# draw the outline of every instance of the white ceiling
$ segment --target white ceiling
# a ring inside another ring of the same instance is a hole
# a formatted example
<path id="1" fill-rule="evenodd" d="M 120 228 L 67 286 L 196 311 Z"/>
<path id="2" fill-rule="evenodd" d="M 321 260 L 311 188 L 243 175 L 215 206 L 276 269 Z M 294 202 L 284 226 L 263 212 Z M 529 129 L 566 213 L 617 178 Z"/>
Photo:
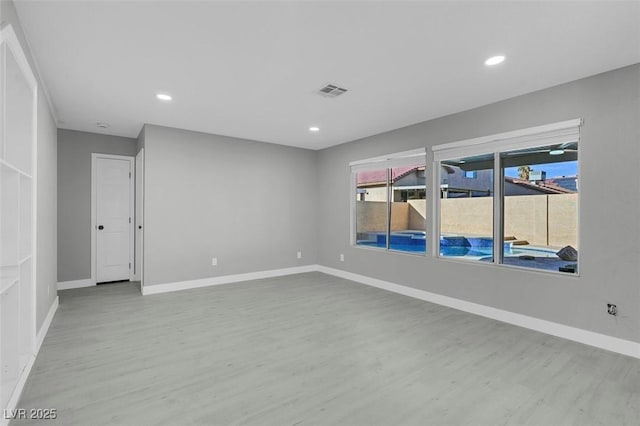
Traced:
<path id="1" fill-rule="evenodd" d="M 313 149 L 323 148 L 640 62 L 640 2 L 483 2 L 303 2 L 69 1 L 16 1 L 16 6 L 61 128 L 136 137 L 144 123 L 149 123 Z M 313 93 L 326 83 L 336 83 L 350 90 L 338 98 L 328 99 Z M 493 68 L 484 67 L 483 60 L 498 53 L 508 56 L 506 62 Z M 173 95 L 171 104 L 155 100 L 157 91 Z M 96 127 L 97 121 L 111 124 L 107 130 Z M 313 124 L 322 130 L 314 134 L 307 130 Z"/>

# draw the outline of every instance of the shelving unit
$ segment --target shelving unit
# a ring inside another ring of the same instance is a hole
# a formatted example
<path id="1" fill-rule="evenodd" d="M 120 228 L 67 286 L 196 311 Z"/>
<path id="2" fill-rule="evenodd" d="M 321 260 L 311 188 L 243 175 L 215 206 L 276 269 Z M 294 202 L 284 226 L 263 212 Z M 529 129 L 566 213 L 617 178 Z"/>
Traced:
<path id="1" fill-rule="evenodd" d="M 28 370 L 27 366 L 35 358 L 35 259 L 36 235 L 34 207 L 35 203 L 35 171 L 37 83 L 11 26 L 0 29 L 0 409 L 14 408 Z"/>

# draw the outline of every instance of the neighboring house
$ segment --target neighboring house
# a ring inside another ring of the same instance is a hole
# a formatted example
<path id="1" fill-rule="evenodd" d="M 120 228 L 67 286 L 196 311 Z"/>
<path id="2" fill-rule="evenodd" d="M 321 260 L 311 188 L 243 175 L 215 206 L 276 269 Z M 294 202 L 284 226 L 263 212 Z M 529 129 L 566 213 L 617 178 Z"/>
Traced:
<path id="1" fill-rule="evenodd" d="M 493 195 L 493 170 L 466 171 L 454 166 L 443 165 L 441 173 L 441 198 L 481 197 Z M 577 176 L 548 179 L 535 181 L 511 177 L 505 177 L 505 183 L 504 190 L 505 196 L 551 194 L 568 194 L 577 192 Z"/>
<path id="2" fill-rule="evenodd" d="M 441 165 L 440 189 L 442 198 L 480 197 L 493 195 L 493 170 L 485 170 L 465 171 L 458 167 L 447 165 Z M 577 192 L 577 176 L 547 179 L 540 181 L 534 181 L 511 177 L 505 177 L 505 196 L 551 194 L 565 194 Z M 411 199 L 426 199 L 425 176 L 425 166 L 411 166 L 391 169 L 391 183 L 393 191 L 392 202 L 404 202 Z M 360 172 L 357 175 L 357 199 L 361 201 L 386 201 L 387 197 L 386 178 L 386 169 Z"/>
<path id="3" fill-rule="evenodd" d="M 399 167 L 391 169 L 391 175 L 390 179 L 393 191 L 392 202 L 405 202 L 411 199 L 426 199 L 425 165 L 419 166 Z M 361 201 L 386 201 L 387 197 L 386 178 L 386 169 L 366 171 L 357 173 L 357 199 Z"/>
<path id="4" fill-rule="evenodd" d="M 493 171 L 489 169 L 483 170 L 466 171 L 456 166 L 442 165 L 440 175 L 441 198 L 478 197 L 493 195 Z"/>

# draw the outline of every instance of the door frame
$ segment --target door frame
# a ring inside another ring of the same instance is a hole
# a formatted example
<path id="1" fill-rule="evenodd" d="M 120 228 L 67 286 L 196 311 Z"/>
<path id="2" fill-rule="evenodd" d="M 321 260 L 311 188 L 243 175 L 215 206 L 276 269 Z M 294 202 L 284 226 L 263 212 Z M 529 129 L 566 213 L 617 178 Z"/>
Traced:
<path id="1" fill-rule="evenodd" d="M 134 226 L 133 230 L 134 234 L 134 272 L 133 276 L 136 281 L 140 281 L 141 293 L 144 285 L 144 147 L 135 155 L 135 177 L 134 181 L 135 187 Z M 140 257 L 137 256 L 137 245 L 140 245 Z M 138 168 L 138 155 L 140 158 L 140 168 Z M 138 181 L 140 184 L 138 187 Z M 138 240 L 138 234 L 140 237 Z"/>
<path id="2" fill-rule="evenodd" d="M 129 259 L 131 266 L 129 269 L 129 280 L 133 280 L 133 266 L 135 251 L 135 235 L 134 231 L 135 205 L 135 157 L 130 156 L 96 153 L 92 153 L 91 166 L 91 285 L 97 285 L 97 192 L 96 159 L 105 159 L 124 160 L 129 162 L 131 175 L 129 181 L 129 214 L 131 219 L 129 229 L 129 242 L 130 252 Z"/>

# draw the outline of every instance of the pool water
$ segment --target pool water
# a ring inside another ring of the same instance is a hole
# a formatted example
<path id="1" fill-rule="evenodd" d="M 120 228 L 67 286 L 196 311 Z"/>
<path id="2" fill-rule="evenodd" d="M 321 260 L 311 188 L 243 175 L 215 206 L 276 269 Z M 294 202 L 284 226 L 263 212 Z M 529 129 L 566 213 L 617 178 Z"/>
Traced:
<path id="1" fill-rule="evenodd" d="M 426 254 L 426 233 L 423 231 L 416 231 L 408 230 L 406 231 L 402 231 L 392 232 L 390 236 L 389 247 L 392 250 Z M 386 247 L 386 233 L 374 232 L 367 234 L 367 239 L 359 240 L 357 241 L 357 245 L 384 248 Z"/>
<path id="2" fill-rule="evenodd" d="M 440 255 L 446 257 L 459 257 L 469 259 L 485 259 L 493 256 L 493 239 L 489 237 L 468 237 L 456 235 L 442 235 L 440 239 Z M 389 246 L 391 250 L 425 254 L 426 250 L 426 235 L 424 231 L 407 230 L 391 232 Z M 504 242 L 504 257 L 510 257 L 529 256 L 549 258 L 557 258 L 555 250 L 546 248 L 534 247 L 513 246 L 511 242 Z M 378 232 L 371 232 L 366 234 L 366 238 L 357 241 L 357 245 L 382 248 L 386 248 L 386 233 Z"/>

